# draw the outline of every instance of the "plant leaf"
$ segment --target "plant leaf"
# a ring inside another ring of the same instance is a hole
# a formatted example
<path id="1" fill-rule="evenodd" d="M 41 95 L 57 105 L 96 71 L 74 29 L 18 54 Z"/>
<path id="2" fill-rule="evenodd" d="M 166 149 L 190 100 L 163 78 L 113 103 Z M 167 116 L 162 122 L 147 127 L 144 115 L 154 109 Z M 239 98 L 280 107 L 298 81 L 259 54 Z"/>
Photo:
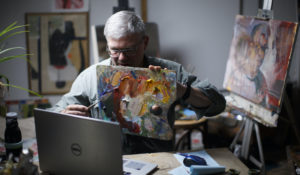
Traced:
<path id="1" fill-rule="evenodd" d="M 26 50 L 22 47 L 13 47 L 11 48 L 10 48 L 0 51 L 0 55 L 4 53 L 12 50 L 21 49 Z"/>
<path id="2" fill-rule="evenodd" d="M 0 36 L 4 35 L 5 34 L 10 31 L 11 28 L 17 24 L 16 20 L 15 22 L 14 22 L 8 26 L 2 31 L 1 30 Z"/>
<path id="3" fill-rule="evenodd" d="M 1 85 L 12 87 L 26 91 L 41 98 L 43 97 L 43 96 L 34 91 L 28 89 L 18 86 L 10 84 L 6 84 L 4 83 Z"/>
<path id="4" fill-rule="evenodd" d="M 0 58 L 0 63 L 10 60 L 15 58 L 19 58 L 23 59 L 27 61 L 31 64 L 30 60 L 26 58 L 23 58 L 29 55 L 32 55 L 30 54 L 23 54 L 19 55 L 11 56 Z"/>
<path id="5" fill-rule="evenodd" d="M 26 27 L 30 25 L 28 24 L 24 24 L 26 25 L 21 25 L 15 26 L 9 29 L 6 33 L 10 32 L 11 31 L 16 29 Z"/>
<path id="6" fill-rule="evenodd" d="M 15 35 L 27 32 L 29 31 L 17 31 L 19 32 L 15 32 L 8 35 L 4 37 L 0 40 L 0 42 L 2 42 L 8 38 L 9 38 Z"/>
<path id="7" fill-rule="evenodd" d="M 3 34 L 4 35 L 9 32 L 16 29 L 29 26 L 29 24 L 21 25 L 16 26 L 17 22 L 15 22 L 13 23 L 8 26 L 2 31 L 0 33 L 0 38 Z"/>

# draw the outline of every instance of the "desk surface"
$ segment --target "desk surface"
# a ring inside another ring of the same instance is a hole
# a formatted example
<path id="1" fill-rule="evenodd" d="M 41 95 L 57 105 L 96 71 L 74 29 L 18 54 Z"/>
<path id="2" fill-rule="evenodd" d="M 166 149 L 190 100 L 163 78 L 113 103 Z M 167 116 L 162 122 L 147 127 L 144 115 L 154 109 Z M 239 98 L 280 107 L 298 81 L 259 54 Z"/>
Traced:
<path id="1" fill-rule="evenodd" d="M 153 172 L 153 174 L 157 175 L 164 174 L 168 174 L 168 170 L 169 171 L 179 166 L 180 166 L 180 164 L 173 155 L 173 153 L 162 152 L 160 153 L 138 154 L 130 155 L 126 155 L 123 157 L 128 158 L 134 158 L 132 159 L 142 160 L 158 164 L 158 169 Z M 216 148 L 214 149 L 206 149 L 206 152 L 211 156 L 221 165 L 225 166 L 226 170 L 231 169 L 235 169 L 239 171 L 240 171 L 240 175 L 247 175 L 248 173 L 248 168 L 236 157 L 226 148 Z M 25 119 L 19 120 L 19 124 L 22 131 L 22 136 L 24 133 L 24 139 L 35 138 L 35 133 L 34 122 L 33 118 L 27 118 L 29 119 Z M 4 118 L 0 117 L 0 124 L 6 122 L 3 122 Z M 5 132 L 0 129 L 0 133 Z"/>
<path id="2" fill-rule="evenodd" d="M 163 152 L 161 153 L 154 153 L 142 154 L 126 155 L 123 157 L 127 158 L 131 158 L 133 159 L 145 161 L 158 164 L 158 169 L 153 172 L 154 175 L 159 175 L 168 174 L 168 170 L 169 171 L 181 165 L 173 155 L 173 153 Z M 229 148 L 215 148 L 213 149 L 206 149 L 206 152 L 211 156 L 221 165 L 225 166 L 226 170 L 231 169 L 235 169 L 239 171 L 240 171 L 240 175 L 247 175 L 249 170 L 238 158 L 233 155 L 234 154 L 227 149 Z"/>

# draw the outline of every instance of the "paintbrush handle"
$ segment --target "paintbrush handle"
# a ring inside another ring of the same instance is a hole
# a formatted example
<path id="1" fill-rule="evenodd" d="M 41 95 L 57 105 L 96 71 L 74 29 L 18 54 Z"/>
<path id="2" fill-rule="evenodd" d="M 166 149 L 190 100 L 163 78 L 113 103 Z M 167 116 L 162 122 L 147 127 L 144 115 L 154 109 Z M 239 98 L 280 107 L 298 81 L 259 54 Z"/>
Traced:
<path id="1" fill-rule="evenodd" d="M 102 101 L 105 95 L 107 95 L 107 93 L 109 93 L 118 88 L 119 87 L 116 87 L 114 88 L 103 92 L 100 98 L 101 99 L 99 99 L 95 102 L 89 106 L 88 105 L 88 110 L 90 110 L 90 109 L 101 101 Z"/>
<path id="2" fill-rule="evenodd" d="M 89 106 L 88 105 L 88 110 L 89 110 L 94 106 L 100 102 L 100 100 L 97 100 L 97 101 Z"/>

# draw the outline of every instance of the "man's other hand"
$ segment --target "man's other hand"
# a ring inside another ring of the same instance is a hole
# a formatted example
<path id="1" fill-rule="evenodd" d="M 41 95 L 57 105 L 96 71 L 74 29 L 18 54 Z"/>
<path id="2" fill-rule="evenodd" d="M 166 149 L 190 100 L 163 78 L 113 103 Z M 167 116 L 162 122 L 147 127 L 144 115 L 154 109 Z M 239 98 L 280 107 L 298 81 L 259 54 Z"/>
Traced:
<path id="1" fill-rule="evenodd" d="M 148 68 L 152 71 L 159 72 L 162 68 L 159 66 L 149 65 L 149 67 Z M 167 70 L 167 68 L 163 68 L 166 70 Z"/>
<path id="2" fill-rule="evenodd" d="M 61 113 L 71 114 L 75 115 L 86 116 L 90 116 L 90 113 L 88 107 L 84 106 L 85 105 L 74 104 L 72 105 L 67 106 L 67 108 L 66 109 L 61 111 Z"/>

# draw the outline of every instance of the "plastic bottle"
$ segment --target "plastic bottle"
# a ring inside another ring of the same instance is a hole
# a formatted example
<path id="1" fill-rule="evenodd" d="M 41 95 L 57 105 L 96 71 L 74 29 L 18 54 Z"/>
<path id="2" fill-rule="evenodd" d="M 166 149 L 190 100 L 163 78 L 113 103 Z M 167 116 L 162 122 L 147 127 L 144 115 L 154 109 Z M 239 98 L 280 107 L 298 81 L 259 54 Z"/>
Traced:
<path id="1" fill-rule="evenodd" d="M 15 112 L 8 112 L 6 115 L 6 126 L 4 138 L 5 138 L 5 143 L 6 153 L 7 159 L 11 153 L 13 156 L 13 161 L 16 162 L 17 162 L 22 151 L 23 146 L 22 143 L 22 136 L 21 131 L 18 125 L 17 117 L 17 113 Z"/>
<path id="2" fill-rule="evenodd" d="M 203 149 L 204 148 L 203 141 L 202 133 L 199 131 L 193 130 L 191 134 L 191 142 L 192 140 L 191 148 L 192 150 L 196 150 Z"/>

